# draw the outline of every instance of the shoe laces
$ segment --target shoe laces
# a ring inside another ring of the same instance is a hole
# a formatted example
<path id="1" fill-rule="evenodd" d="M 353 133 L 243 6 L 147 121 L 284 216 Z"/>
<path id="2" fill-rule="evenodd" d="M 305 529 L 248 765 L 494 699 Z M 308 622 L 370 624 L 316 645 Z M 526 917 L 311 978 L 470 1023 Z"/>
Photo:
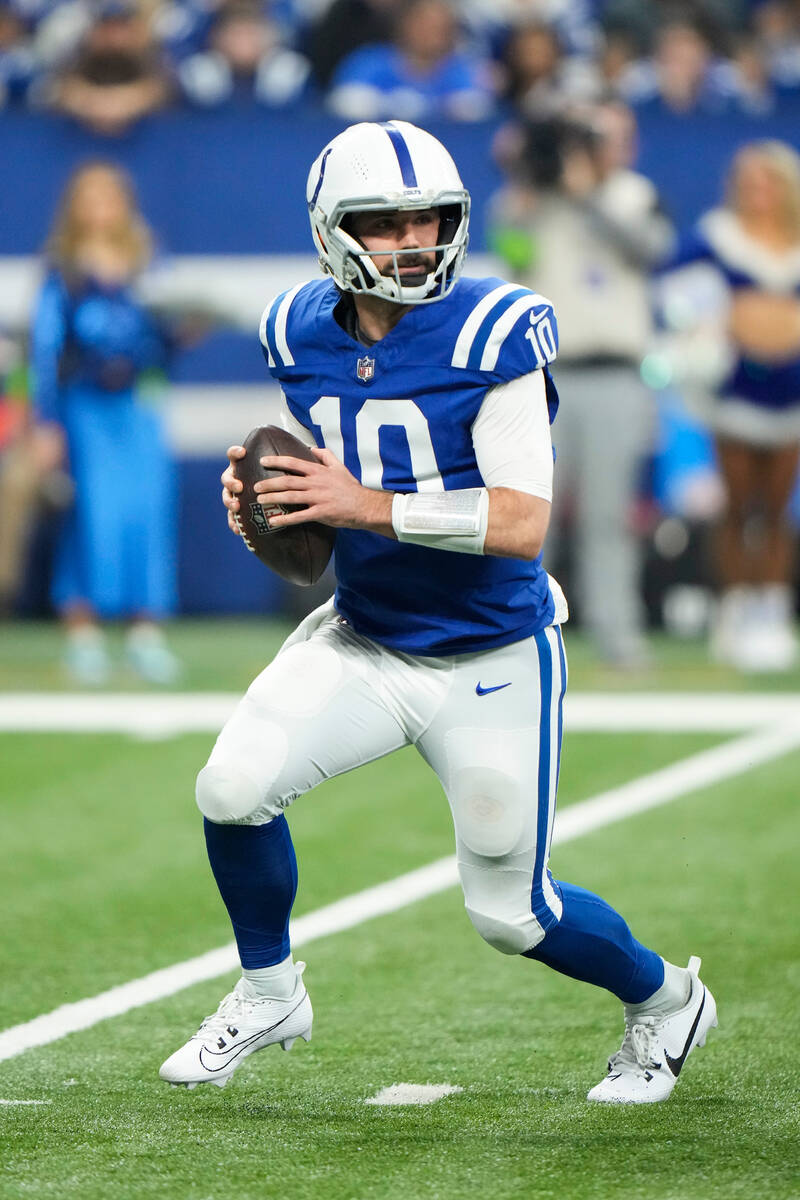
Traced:
<path id="1" fill-rule="evenodd" d="M 258 1000 L 242 995 L 238 990 L 238 983 L 235 989 L 222 999 L 215 1013 L 211 1014 L 202 1021 L 195 1037 L 203 1039 L 223 1033 L 229 1026 L 247 1016 L 255 1006 Z"/>
<path id="2" fill-rule="evenodd" d="M 660 1065 L 654 1060 L 656 1019 L 654 1016 L 641 1017 L 634 1021 L 626 1015 L 625 1032 L 620 1049 L 609 1060 L 609 1072 L 621 1070 L 635 1070 L 644 1071 L 650 1068 L 656 1068 Z"/>
<path id="3" fill-rule="evenodd" d="M 264 1003 L 264 997 L 246 995 L 242 989 L 245 979 L 240 979 L 232 991 L 223 998 L 215 1013 L 211 1014 L 202 1021 L 195 1037 L 203 1039 L 220 1034 L 226 1031 L 230 1034 L 230 1026 L 248 1016 L 260 1005 Z M 302 962 L 294 963 L 298 981 L 303 974 L 306 964 Z"/>

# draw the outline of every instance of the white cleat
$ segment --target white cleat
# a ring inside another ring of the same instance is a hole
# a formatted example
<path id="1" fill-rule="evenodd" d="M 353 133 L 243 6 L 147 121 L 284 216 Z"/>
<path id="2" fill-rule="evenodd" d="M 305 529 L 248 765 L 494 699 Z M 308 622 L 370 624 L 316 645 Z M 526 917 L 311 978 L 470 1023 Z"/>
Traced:
<path id="1" fill-rule="evenodd" d="M 191 1090 L 201 1083 L 211 1083 L 223 1088 L 236 1069 L 248 1055 L 271 1044 L 279 1043 L 284 1050 L 289 1050 L 299 1036 L 307 1043 L 311 1038 L 313 1014 L 310 999 L 300 977 L 305 967 L 305 963 L 297 963 L 297 982 L 294 994 L 288 999 L 254 998 L 242 992 L 243 979 L 221 1002 L 216 1013 L 206 1018 L 195 1035 L 163 1063 L 159 1072 L 160 1078 L 175 1086 L 184 1086 Z"/>
<path id="2" fill-rule="evenodd" d="M 685 1006 L 678 1010 L 632 1019 L 626 1009 L 626 1027 L 621 1049 L 609 1059 L 607 1077 L 588 1092 L 588 1100 L 607 1103 L 653 1103 L 665 1100 L 670 1096 L 686 1059 L 695 1047 L 704 1045 L 709 1030 L 718 1025 L 716 1006 L 713 996 L 698 978 L 700 959 L 692 956 L 688 964 L 691 981 L 690 996 Z"/>

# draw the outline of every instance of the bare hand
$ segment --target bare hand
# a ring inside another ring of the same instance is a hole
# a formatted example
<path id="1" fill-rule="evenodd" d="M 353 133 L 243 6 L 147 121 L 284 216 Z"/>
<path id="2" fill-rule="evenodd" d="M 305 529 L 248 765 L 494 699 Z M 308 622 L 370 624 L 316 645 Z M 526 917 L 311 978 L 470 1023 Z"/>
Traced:
<path id="1" fill-rule="evenodd" d="M 30 435 L 30 447 L 34 466 L 37 472 L 44 475 L 48 474 L 63 464 L 66 457 L 66 444 L 64 432 L 61 426 L 52 422 L 34 426 Z"/>
<path id="2" fill-rule="evenodd" d="M 329 449 L 311 448 L 317 460 L 312 462 L 287 456 L 263 456 L 260 461 L 265 468 L 292 473 L 260 481 L 255 486 L 261 504 L 304 505 L 302 511 L 269 517 L 270 527 L 277 529 L 310 521 L 316 521 L 335 527 L 369 529 L 391 536 L 391 493 L 364 488 Z"/>
<path id="3" fill-rule="evenodd" d="M 223 485 L 222 496 L 222 501 L 227 511 L 228 526 L 237 536 L 240 532 L 232 514 L 239 512 L 239 503 L 238 494 L 243 490 L 243 484 L 236 477 L 233 472 L 233 465 L 247 455 L 244 447 L 239 445 L 232 445 L 226 452 L 230 463 L 220 477 Z"/>

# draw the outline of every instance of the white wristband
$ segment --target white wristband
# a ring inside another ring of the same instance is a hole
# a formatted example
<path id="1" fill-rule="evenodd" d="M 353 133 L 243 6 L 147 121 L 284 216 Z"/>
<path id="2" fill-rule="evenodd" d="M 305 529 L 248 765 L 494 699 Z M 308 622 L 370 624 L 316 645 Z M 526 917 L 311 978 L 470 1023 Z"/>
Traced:
<path id="1" fill-rule="evenodd" d="M 414 543 L 432 548 L 472 554 L 483 554 L 488 522 L 489 499 L 486 487 L 451 491 L 396 493 L 392 505 L 392 525 L 398 541 Z"/>

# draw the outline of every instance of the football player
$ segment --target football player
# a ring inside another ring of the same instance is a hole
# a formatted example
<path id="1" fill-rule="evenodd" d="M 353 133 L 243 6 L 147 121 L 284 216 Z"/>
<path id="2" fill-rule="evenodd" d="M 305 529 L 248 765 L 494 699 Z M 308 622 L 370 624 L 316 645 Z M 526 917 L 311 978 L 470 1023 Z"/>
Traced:
<path id="1" fill-rule="evenodd" d="M 224 729 L 196 783 L 211 867 L 233 923 L 243 976 L 194 1036 L 162 1065 L 160 1077 L 176 1084 L 225 1083 L 245 1056 L 267 1045 L 311 1036 L 312 1008 L 287 936 L 298 873 L 284 809 L 318 783 L 411 743 L 438 774 L 451 806 L 460 876 L 468 916 L 479 934 L 500 952 L 530 959 L 614 993 L 624 1005 L 625 1036 L 590 1101 L 644 1103 L 668 1098 L 686 1057 L 716 1023 L 715 1001 L 698 977 L 699 958 L 676 967 L 636 940 L 623 918 L 600 897 L 552 877 L 549 869 L 567 670 L 561 628 L 568 614 L 561 590 L 539 565 L 552 497 L 553 457 L 549 430 L 559 402 L 548 368 L 557 350 L 557 322 L 546 298 L 503 280 L 463 278 L 470 200 L 448 151 L 427 132 L 400 121 L 356 124 L 334 138 L 310 168 L 307 197 L 313 236 L 326 278 L 297 285 L 267 306 L 260 335 L 270 372 L 284 391 L 286 427 L 315 447 L 316 462 L 269 456 L 262 463 L 286 472 L 257 485 L 264 503 L 306 506 L 269 519 L 276 529 L 316 520 L 336 527 L 336 595 L 304 621 L 252 685 Z M 230 466 L 223 475 L 223 498 L 233 530 L 239 486 Z M 231 464 L 245 452 L 232 446 Z"/>

